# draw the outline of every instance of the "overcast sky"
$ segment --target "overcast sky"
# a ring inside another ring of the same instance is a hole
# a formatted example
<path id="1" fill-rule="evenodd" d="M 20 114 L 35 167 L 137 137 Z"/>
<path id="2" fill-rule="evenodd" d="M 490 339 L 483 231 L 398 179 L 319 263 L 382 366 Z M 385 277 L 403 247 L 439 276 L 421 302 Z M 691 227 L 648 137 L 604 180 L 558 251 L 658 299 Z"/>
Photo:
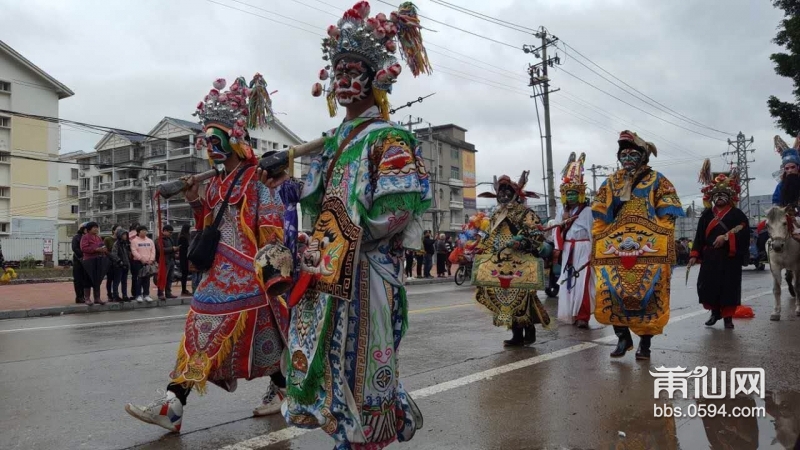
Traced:
<path id="1" fill-rule="evenodd" d="M 793 142 L 775 127 L 765 104 L 770 94 L 789 101 L 792 82 L 775 75 L 769 56 L 779 48 L 770 42 L 783 15 L 768 0 L 664 1 L 568 0 L 449 0 L 455 4 L 531 28 L 542 26 L 597 64 L 650 97 L 693 120 L 732 134 L 726 135 L 692 125 L 657 110 L 604 81 L 576 61 L 592 64 L 560 46 L 561 68 L 622 99 L 663 119 L 714 137 L 704 137 L 661 121 L 594 89 L 559 70 L 552 71 L 553 88 L 552 129 L 556 171 L 560 171 L 570 152 L 587 152 L 587 164 L 613 165 L 618 131 L 630 128 L 659 147 L 653 165 L 673 181 L 685 203 L 698 194 L 697 173 L 705 156 L 711 156 L 715 171 L 728 167 L 720 155 L 729 149 L 726 141 L 740 131 L 755 138 L 752 195 L 772 193 L 775 183 L 770 174 L 780 165 L 771 141 L 776 133 Z M 0 38 L 74 91 L 76 95 L 59 103 L 62 118 L 146 132 L 165 115 L 191 120 L 194 107 L 217 77 L 232 78 L 263 73 L 271 89 L 280 91 L 272 99 L 282 121 L 304 139 L 312 139 L 341 120 L 328 117 L 324 100 L 311 97 L 310 88 L 322 66 L 319 38 L 353 0 L 214 0 L 247 13 L 202 0 L 88 1 L 0 0 Z M 528 97 L 525 71 L 533 55 L 422 19 L 435 74 L 414 79 L 406 69 L 391 95 L 396 105 L 435 91 L 437 95 L 394 116 L 395 121 L 412 114 L 434 124 L 454 123 L 468 129 L 467 139 L 477 146 L 477 180 L 486 181 L 504 172 L 516 177 L 522 169 L 532 170 L 530 189 L 543 192 L 540 143 L 534 101 Z M 537 44 L 535 37 L 473 18 L 428 0 L 417 0 L 421 14 L 520 48 L 524 43 Z M 92 150 L 100 136 L 63 127 L 61 151 Z M 372 14 L 394 8 L 373 0 Z M 307 30 L 302 31 L 257 16 L 268 17 Z M 574 101 L 578 98 L 603 112 Z M 245 4 L 278 13 L 281 17 Z"/>

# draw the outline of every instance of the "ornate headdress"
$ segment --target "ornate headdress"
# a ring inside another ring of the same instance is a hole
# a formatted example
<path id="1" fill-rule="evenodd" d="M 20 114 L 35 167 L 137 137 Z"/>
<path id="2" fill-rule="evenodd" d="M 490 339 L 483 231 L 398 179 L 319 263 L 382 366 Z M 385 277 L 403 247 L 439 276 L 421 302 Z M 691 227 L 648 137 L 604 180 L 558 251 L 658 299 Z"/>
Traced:
<path id="1" fill-rule="evenodd" d="M 703 197 L 704 207 L 709 208 L 713 206 L 712 201 L 715 194 L 722 192 L 728 194 L 731 200 L 734 205 L 738 203 L 741 190 L 738 169 L 734 168 L 729 172 L 712 172 L 710 160 L 706 159 L 704 162 L 699 175 L 698 181 L 704 186 L 701 190 Z"/>
<path id="2" fill-rule="evenodd" d="M 256 163 L 256 157 L 249 143 L 247 129 L 261 128 L 267 126 L 274 118 L 271 101 L 267 88 L 267 84 L 262 75 L 257 73 L 249 85 L 243 77 L 238 77 L 227 91 L 222 91 L 226 86 L 226 80 L 222 78 L 215 80 L 212 88 L 202 101 L 197 104 L 196 111 L 193 115 L 198 117 L 205 133 L 195 140 L 195 145 L 198 150 L 204 150 L 206 146 L 206 139 L 214 135 L 223 138 L 237 155 L 244 160 Z M 225 136 L 220 136 L 221 131 Z"/>
<path id="3" fill-rule="evenodd" d="M 320 71 L 319 78 L 323 81 L 330 79 L 327 100 L 330 116 L 336 116 L 336 100 L 334 95 L 332 69 L 341 58 L 348 57 L 357 58 L 365 63 L 373 73 L 372 85 L 374 96 L 384 118 L 388 120 L 389 112 L 388 94 L 402 69 L 394 55 L 397 51 L 399 42 L 402 57 L 415 77 L 422 73 L 431 74 L 431 66 L 422 41 L 421 30 L 416 8 L 412 2 L 402 3 L 397 11 L 391 13 L 388 19 L 383 12 L 369 18 L 370 6 L 367 1 L 361 1 L 346 11 L 337 24 L 329 26 L 327 30 L 328 37 L 324 38 L 322 44 L 323 58 L 327 63 L 326 67 Z M 312 88 L 312 95 L 319 96 L 323 93 L 322 84 L 316 83 Z"/>
<path id="4" fill-rule="evenodd" d="M 528 180 L 529 171 L 523 171 L 518 182 L 513 182 L 509 176 L 505 175 L 502 176 L 498 179 L 495 175 L 493 184 L 494 192 L 484 192 L 478 195 L 478 197 L 487 198 L 497 198 L 497 194 L 502 186 L 508 186 L 516 193 L 516 200 L 520 203 L 524 203 L 527 198 L 539 198 L 538 194 L 532 191 L 528 191 L 524 190 Z"/>
<path id="5" fill-rule="evenodd" d="M 800 149 L 800 134 L 795 140 L 794 147 L 789 147 L 786 143 L 780 136 L 776 135 L 774 139 L 776 152 L 781 156 L 781 168 L 788 163 L 793 163 L 800 166 L 800 155 L 797 150 Z"/>
<path id="6" fill-rule="evenodd" d="M 576 154 L 572 152 L 565 167 L 562 172 L 562 183 L 560 188 L 561 196 L 561 200 L 563 204 L 567 203 L 566 195 L 568 191 L 577 191 L 579 196 L 579 203 L 585 203 L 585 198 L 586 186 L 583 175 L 584 171 L 585 153 L 581 153 L 580 157 L 576 159 Z"/>
<path id="7" fill-rule="evenodd" d="M 644 158 L 645 164 L 649 159 L 650 155 L 657 157 L 657 149 L 655 145 L 642 139 L 634 132 L 628 130 L 624 130 L 620 134 L 618 141 L 619 146 L 618 155 L 620 151 L 626 148 L 634 148 L 644 153 Z"/>

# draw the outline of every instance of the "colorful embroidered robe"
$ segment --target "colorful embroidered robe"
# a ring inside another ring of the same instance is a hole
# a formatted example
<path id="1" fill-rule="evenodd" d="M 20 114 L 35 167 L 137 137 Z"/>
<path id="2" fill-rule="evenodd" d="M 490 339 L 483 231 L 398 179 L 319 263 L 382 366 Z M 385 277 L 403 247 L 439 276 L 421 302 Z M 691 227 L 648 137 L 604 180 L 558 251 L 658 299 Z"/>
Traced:
<path id="1" fill-rule="evenodd" d="M 488 237 L 479 243 L 478 250 L 481 256 L 476 257 L 476 266 L 473 272 L 473 285 L 477 285 L 476 296 L 477 302 L 487 307 L 493 314 L 493 322 L 494 326 L 516 327 L 526 327 L 539 322 L 546 328 L 552 323 L 549 315 L 538 298 L 535 289 L 516 288 L 514 278 L 527 278 L 543 286 L 543 262 L 532 253 L 540 248 L 545 239 L 544 232 L 539 230 L 541 221 L 534 211 L 519 203 L 512 202 L 505 205 L 500 205 L 493 213 L 491 219 L 491 230 Z M 516 238 L 520 239 L 521 249 L 510 249 L 505 245 Z M 499 287 L 488 287 L 499 281 Z M 484 262 L 479 261 L 480 257 L 489 258 Z"/>
<path id="2" fill-rule="evenodd" d="M 313 237 L 302 259 L 318 268 L 321 274 L 350 270 L 336 252 L 343 245 L 352 245 L 352 228 L 346 230 L 335 228 L 340 221 L 331 219 L 343 208 L 352 223 L 361 228 L 360 248 L 352 264 L 354 272 L 352 297 L 344 298 L 309 289 L 292 311 L 288 339 L 288 398 L 283 411 L 288 424 L 306 428 L 321 428 L 335 439 L 337 449 L 364 448 L 379 449 L 396 440 L 408 441 L 422 424 L 422 416 L 399 380 L 398 347 L 407 327 L 408 305 L 402 279 L 402 248 L 418 248 L 421 241 L 421 215 L 429 207 L 431 199 L 430 187 L 420 148 L 412 134 L 392 123 L 380 120 L 378 108 L 374 106 L 358 118 L 345 122 L 329 135 L 322 154 L 312 160 L 301 200 L 302 213 L 311 215 L 316 230 L 325 229 L 325 238 Z M 336 161 L 331 163 L 340 145 L 352 131 L 366 120 L 373 120 L 351 140 Z M 339 211 L 330 211 L 322 205 L 334 205 Z M 328 169 L 332 163 L 334 167 L 328 180 Z"/>
<path id="3" fill-rule="evenodd" d="M 603 183 L 592 204 L 593 217 L 593 265 L 596 281 L 596 299 L 595 318 L 600 323 L 628 327 L 638 335 L 659 335 L 669 320 L 671 266 L 675 264 L 674 218 L 684 215 L 678 196 L 671 182 L 661 174 L 647 167 L 643 167 L 633 174 L 623 170 L 617 171 Z M 641 177 L 635 187 L 630 185 Z"/>
<path id="4" fill-rule="evenodd" d="M 283 299 L 267 297 L 262 281 L 254 269 L 253 259 L 260 247 L 274 240 L 282 241 L 284 207 L 277 192 L 272 192 L 257 180 L 255 166 L 247 168 L 231 194 L 230 201 L 219 228 L 221 236 L 212 268 L 203 275 L 194 295 L 186 321 L 184 336 L 179 347 L 176 366 L 171 375 L 172 382 L 195 387 L 202 393 L 208 380 L 230 391 L 235 390 L 237 378 L 251 379 L 272 374 L 279 370 L 288 322 L 288 310 Z M 234 171 L 225 178 L 215 177 L 207 186 L 204 198 L 191 203 L 194 211 L 198 230 L 213 223 L 236 174 Z"/>

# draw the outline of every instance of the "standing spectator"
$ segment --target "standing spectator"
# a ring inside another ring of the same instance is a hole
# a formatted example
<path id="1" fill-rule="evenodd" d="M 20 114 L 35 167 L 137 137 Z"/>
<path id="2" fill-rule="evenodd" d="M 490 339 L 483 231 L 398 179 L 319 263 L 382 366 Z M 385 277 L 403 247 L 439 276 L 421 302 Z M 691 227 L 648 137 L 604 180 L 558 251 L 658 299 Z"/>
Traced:
<path id="1" fill-rule="evenodd" d="M 436 258 L 437 270 L 437 278 L 446 277 L 446 262 L 450 253 L 447 250 L 447 244 L 445 238 L 445 234 L 441 233 L 435 243 Z"/>
<path id="2" fill-rule="evenodd" d="M 134 273 L 138 274 L 138 279 L 139 283 L 134 283 L 134 294 L 136 301 L 140 303 L 144 301 L 149 303 L 153 301 L 149 294 L 150 292 L 150 279 L 156 272 L 154 265 L 156 258 L 156 250 L 154 242 L 147 236 L 147 227 L 140 225 L 137 229 L 137 235 L 131 242 L 131 251 L 133 258 L 132 265 Z"/>
<path id="3" fill-rule="evenodd" d="M 416 279 L 423 279 L 423 272 L 425 253 L 424 249 L 419 249 L 414 254 L 416 266 Z"/>
<path id="4" fill-rule="evenodd" d="M 106 290 L 109 303 L 115 301 L 112 287 L 116 271 L 114 268 L 113 261 L 109 260 L 106 282 Z M 119 225 L 113 224 L 111 234 L 103 239 L 105 245 L 108 251 L 107 259 L 110 257 L 116 238 L 116 233 L 119 228 Z"/>
<path id="5" fill-rule="evenodd" d="M 131 264 L 130 268 L 131 284 L 131 291 L 132 297 L 136 297 L 135 291 L 140 290 L 140 281 L 138 271 L 138 266 L 134 263 L 134 259 L 131 251 Z M 135 222 L 129 227 L 128 238 L 128 242 L 131 247 L 134 239 L 138 236 L 138 230 L 139 224 Z"/>
<path id="6" fill-rule="evenodd" d="M 406 249 L 404 253 L 405 257 L 405 275 L 407 279 L 413 279 L 413 266 L 414 262 L 415 254 L 414 250 L 410 249 Z"/>
<path id="7" fill-rule="evenodd" d="M 110 271 L 114 273 L 113 289 L 114 300 L 117 301 L 129 302 L 127 279 L 131 264 L 130 243 L 127 232 L 119 226 L 116 232 L 116 240 L 109 255 L 112 263 Z M 122 289 L 122 298 L 119 294 L 119 289 L 121 283 Z"/>
<path id="8" fill-rule="evenodd" d="M 71 246 L 73 253 L 72 263 L 73 281 L 74 289 L 76 297 L 75 300 L 76 303 L 85 303 L 84 290 L 84 286 L 87 284 L 86 279 L 86 275 L 82 263 L 83 253 L 80 248 L 81 244 L 81 239 L 85 233 L 85 224 L 81 224 L 76 234 L 72 239 Z"/>
<path id="9" fill-rule="evenodd" d="M 431 235 L 431 230 L 426 230 L 424 234 L 423 243 L 423 247 L 425 252 L 424 259 L 424 278 L 433 278 L 431 274 L 433 258 L 435 251 L 434 246 L 435 242 Z"/>
<path id="10" fill-rule="evenodd" d="M 159 240 L 160 257 L 162 258 L 166 268 L 167 277 L 163 292 L 161 286 L 158 286 L 158 299 L 164 301 L 167 299 L 178 298 L 171 293 L 175 266 L 175 256 L 181 247 L 175 245 L 172 236 L 174 229 L 171 225 L 165 225 L 162 230 Z"/>
<path id="11" fill-rule="evenodd" d="M 189 276 L 189 271 L 188 250 L 190 242 L 190 227 L 188 224 L 184 224 L 181 229 L 178 239 L 179 253 L 179 260 L 181 276 L 181 288 L 182 286 L 181 296 L 190 296 L 193 294 L 187 290 L 187 284 Z"/>
<path id="12" fill-rule="evenodd" d="M 101 305 L 107 303 L 102 301 L 100 293 L 101 282 L 105 278 L 108 267 L 108 260 L 107 256 L 109 252 L 104 244 L 103 240 L 99 237 L 99 225 L 95 222 L 89 222 L 86 226 L 86 234 L 82 235 L 80 246 L 83 255 L 82 262 L 85 271 L 87 275 L 87 282 L 84 286 L 84 297 L 86 305 L 91 305 L 95 302 Z"/>
<path id="13" fill-rule="evenodd" d="M 447 257 L 445 261 L 447 273 L 448 276 L 452 276 L 451 270 L 452 266 L 452 262 L 451 262 L 449 257 L 455 248 L 454 243 L 450 236 L 447 236 L 445 241 L 447 248 Z"/>

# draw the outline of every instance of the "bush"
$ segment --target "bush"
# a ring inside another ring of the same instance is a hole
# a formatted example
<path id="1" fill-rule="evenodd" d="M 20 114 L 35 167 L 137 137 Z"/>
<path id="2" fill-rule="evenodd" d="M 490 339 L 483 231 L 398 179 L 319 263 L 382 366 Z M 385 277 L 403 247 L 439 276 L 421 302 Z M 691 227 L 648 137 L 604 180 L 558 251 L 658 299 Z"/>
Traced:
<path id="1" fill-rule="evenodd" d="M 37 263 L 34 257 L 30 255 L 25 256 L 20 262 L 20 268 L 25 269 L 32 269 L 36 267 Z"/>

